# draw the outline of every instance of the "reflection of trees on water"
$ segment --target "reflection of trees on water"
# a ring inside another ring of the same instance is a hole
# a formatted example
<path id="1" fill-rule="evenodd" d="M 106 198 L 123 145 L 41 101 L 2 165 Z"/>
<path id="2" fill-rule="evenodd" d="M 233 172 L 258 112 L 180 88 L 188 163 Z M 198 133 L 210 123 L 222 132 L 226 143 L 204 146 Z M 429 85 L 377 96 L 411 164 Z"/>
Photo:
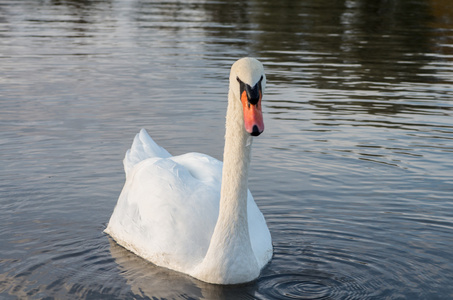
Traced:
<path id="1" fill-rule="evenodd" d="M 443 55 L 443 58 L 452 61 L 453 59 L 453 1 L 449 0 L 430 0 L 430 11 L 433 18 L 430 19 L 429 25 L 433 30 L 432 34 L 433 40 L 431 43 L 431 51 Z"/>
<path id="2" fill-rule="evenodd" d="M 278 51 L 282 50 L 292 53 L 290 59 L 302 64 L 300 75 L 303 78 L 306 68 L 318 88 L 333 88 L 351 80 L 362 82 L 379 82 L 397 79 L 401 81 L 413 81 L 414 75 L 419 73 L 426 61 L 424 53 L 428 52 L 430 47 L 429 30 L 425 25 L 429 18 L 428 7 L 407 1 L 337 1 L 333 3 L 325 1 L 311 1 L 310 5 L 305 3 L 297 7 L 287 5 L 282 7 L 286 12 L 280 12 L 281 17 L 286 15 L 291 22 L 285 22 L 280 28 L 273 31 L 264 30 L 257 43 L 252 45 L 258 49 Z M 263 20 L 260 24 L 272 24 L 272 9 L 270 6 L 268 13 L 261 14 Z M 277 59 L 283 62 L 289 58 L 283 52 Z M 308 58 L 303 55 L 304 50 L 309 53 Z"/>
<path id="3" fill-rule="evenodd" d="M 421 70 L 425 64 L 431 61 L 432 57 L 424 55 L 433 51 L 433 29 L 429 26 L 440 26 L 453 23 L 453 8 L 448 0 L 405 1 L 391 0 L 368 1 L 360 0 L 260 1 L 243 1 L 239 2 L 221 1 L 160 2 L 137 0 L 130 3 L 133 8 L 131 15 L 137 25 L 147 29 L 161 30 L 180 39 L 180 33 L 190 34 L 186 28 L 195 28 L 201 30 L 209 39 L 204 40 L 205 47 L 214 47 L 219 55 L 229 55 L 233 49 L 237 49 L 245 55 L 249 54 L 258 56 L 287 71 L 294 71 L 292 81 L 309 76 L 320 87 L 333 87 L 351 80 L 365 82 L 380 82 L 389 80 L 413 81 L 414 75 L 423 73 L 430 82 L 435 80 L 435 70 Z M 100 7 L 105 10 L 113 9 L 111 1 L 69 0 L 54 0 L 50 3 L 59 6 L 66 6 L 89 20 L 89 14 L 96 14 L 102 23 Z M 434 36 L 440 36 L 437 30 Z M 286 80 L 283 76 L 277 80 Z"/>
<path id="4" fill-rule="evenodd" d="M 371 114 L 377 113 L 392 114 L 404 111 L 408 112 L 413 111 L 413 104 L 401 104 L 402 97 L 416 97 L 417 90 L 426 94 L 424 87 L 403 95 L 397 91 L 392 91 L 392 85 L 406 85 L 410 92 L 413 85 L 419 82 L 428 83 L 442 82 L 438 68 L 430 67 L 433 61 L 438 61 L 439 57 L 433 54 L 433 40 L 437 26 L 433 24 L 433 20 L 442 19 L 444 24 L 453 21 L 453 14 L 437 13 L 443 10 L 438 7 L 449 6 L 441 1 L 402 1 L 392 0 L 370 1 L 361 0 L 353 1 L 287 1 L 262 2 L 250 1 L 248 18 L 238 18 L 239 27 L 249 29 L 238 32 L 230 30 L 222 33 L 230 39 L 240 36 L 240 41 L 246 43 L 248 52 L 263 58 L 271 70 L 270 81 L 276 82 L 283 81 L 324 90 L 355 91 L 347 96 L 351 101 L 341 104 L 347 111 L 353 106 Z M 239 8 L 231 6 L 222 11 L 224 17 Z M 225 18 L 219 20 L 226 26 L 233 24 L 231 19 Z M 216 10 L 208 15 L 216 16 L 220 13 Z M 333 98 L 331 107 L 338 104 Z M 329 101 L 324 98 L 322 106 Z M 376 107 L 376 100 L 380 101 Z"/>
<path id="5" fill-rule="evenodd" d="M 427 81 L 435 81 L 435 70 L 422 70 L 423 66 L 434 58 L 425 55 L 432 49 L 432 28 L 428 25 L 434 19 L 431 9 L 432 3 L 427 2 L 390 0 L 372 1 L 359 0 L 355 1 L 287 1 L 251 2 L 243 9 L 249 13 L 246 18 L 230 18 L 226 16 L 235 16 L 240 7 L 219 5 L 219 7 L 206 6 L 208 15 L 212 16 L 211 20 L 230 26 L 236 21 L 240 29 L 249 28 L 245 32 L 230 30 L 219 32 L 230 39 L 241 37 L 239 41 L 247 43 L 248 52 L 264 57 L 283 70 L 295 72 L 289 80 L 293 81 L 299 79 L 302 83 L 307 75 L 321 88 L 337 87 L 350 78 L 354 81 L 369 82 L 384 82 L 389 80 L 407 82 L 415 81 L 415 75 L 422 73 Z M 286 80 L 283 76 L 277 80 Z"/>
<path id="6" fill-rule="evenodd" d="M 235 2 L 227 1 L 174 1 L 158 2 L 147 0 L 101 1 L 79 0 L 55 0 L 48 2 L 57 7 L 65 7 L 75 16 L 74 30 L 80 36 L 83 30 L 95 28 L 96 23 L 111 22 L 112 33 L 119 24 L 118 18 L 126 18 L 128 30 L 134 30 L 132 39 L 143 48 L 159 46 L 175 55 L 191 55 L 195 53 L 218 61 L 224 58 L 227 65 L 238 56 L 251 55 L 261 57 L 269 70 L 270 82 L 285 82 L 318 89 L 363 90 L 376 89 L 376 84 L 417 83 L 422 78 L 425 83 L 448 81 L 448 74 L 439 77 L 439 70 L 433 62 L 450 59 L 452 51 L 453 5 L 447 0 L 404 1 L 400 0 L 380 0 L 376 1 L 358 0 L 259 1 L 255 0 Z M 390 100 L 393 98 L 383 95 L 379 100 Z M 364 98 L 363 94 L 357 97 L 352 94 L 350 98 Z"/>

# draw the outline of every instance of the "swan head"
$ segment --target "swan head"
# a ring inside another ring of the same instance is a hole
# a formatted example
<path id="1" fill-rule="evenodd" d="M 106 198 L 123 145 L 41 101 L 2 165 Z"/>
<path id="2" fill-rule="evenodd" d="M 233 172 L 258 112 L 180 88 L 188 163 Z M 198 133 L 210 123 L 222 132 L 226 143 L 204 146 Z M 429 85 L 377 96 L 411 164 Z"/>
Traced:
<path id="1" fill-rule="evenodd" d="M 264 130 L 264 126 L 261 101 L 264 91 L 266 83 L 266 78 L 263 66 L 256 58 L 245 57 L 238 60 L 232 66 L 230 74 L 230 90 L 233 94 L 235 99 L 239 99 L 242 104 L 242 109 L 244 121 L 244 127 L 247 132 L 253 136 L 259 136 Z"/>

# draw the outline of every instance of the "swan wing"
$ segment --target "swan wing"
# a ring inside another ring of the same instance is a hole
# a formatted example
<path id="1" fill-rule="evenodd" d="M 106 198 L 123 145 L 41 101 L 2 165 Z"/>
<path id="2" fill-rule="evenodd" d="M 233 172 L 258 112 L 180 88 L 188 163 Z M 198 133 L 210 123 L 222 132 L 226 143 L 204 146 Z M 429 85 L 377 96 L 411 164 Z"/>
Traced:
<path id="1" fill-rule="evenodd" d="M 143 160 L 135 165 L 129 172 L 126 181 L 106 230 L 118 243 L 131 251 L 155 264 L 189 274 L 191 269 L 202 260 L 207 250 L 218 216 L 220 193 L 222 163 L 206 155 L 195 153 L 189 153 L 181 156 L 163 158 L 154 157 Z"/>
<path id="2" fill-rule="evenodd" d="M 141 130 L 135 137 L 132 145 L 130 149 L 126 153 L 125 157 L 123 161 L 126 176 L 128 176 L 129 171 L 137 164 L 142 161 L 146 159 L 155 157 L 162 158 L 166 158 L 171 157 L 170 153 L 162 147 L 157 144 L 149 135 L 145 129 L 141 129 Z"/>

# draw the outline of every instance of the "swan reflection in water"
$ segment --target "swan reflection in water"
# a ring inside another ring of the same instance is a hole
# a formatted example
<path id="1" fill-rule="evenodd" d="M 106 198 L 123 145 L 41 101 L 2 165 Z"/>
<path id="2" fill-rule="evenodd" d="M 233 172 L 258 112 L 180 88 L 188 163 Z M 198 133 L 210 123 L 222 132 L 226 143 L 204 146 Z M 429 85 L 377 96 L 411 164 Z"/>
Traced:
<path id="1" fill-rule="evenodd" d="M 234 286 L 214 285 L 200 281 L 188 275 L 165 268 L 159 267 L 137 256 L 116 243 L 113 239 L 109 238 L 110 250 L 111 255 L 118 266 L 121 275 L 129 286 L 133 294 L 142 297 L 153 299 L 185 299 L 189 298 L 202 299 L 217 299 L 221 300 L 234 299 L 245 299 L 244 289 L 249 291 L 252 296 L 256 289 L 256 282 L 249 283 L 244 285 Z M 249 299 L 254 299 L 251 295 Z"/>

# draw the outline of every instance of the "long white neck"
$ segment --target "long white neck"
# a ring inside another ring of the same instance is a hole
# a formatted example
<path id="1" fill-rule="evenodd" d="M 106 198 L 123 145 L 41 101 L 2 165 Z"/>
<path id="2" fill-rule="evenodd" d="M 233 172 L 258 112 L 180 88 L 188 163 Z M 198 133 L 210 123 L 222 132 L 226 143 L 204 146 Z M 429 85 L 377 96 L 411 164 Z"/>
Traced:
<path id="1" fill-rule="evenodd" d="M 219 217 L 216 228 L 230 227 L 233 230 L 242 230 L 248 233 L 247 212 L 247 201 L 248 173 L 250 161 L 251 147 L 252 137 L 244 129 L 241 103 L 239 99 L 229 99 L 226 121 L 226 128 L 222 180 L 220 204 Z M 229 92 L 229 98 L 234 98 L 233 93 Z"/>
<path id="2" fill-rule="evenodd" d="M 248 171 L 250 162 L 251 146 L 252 137 L 245 131 L 243 117 L 241 100 L 235 98 L 230 90 L 226 122 L 224 157 L 219 215 L 207 253 L 202 264 L 203 272 L 199 278 L 212 283 L 234 283 L 243 282 L 256 278 L 260 270 L 251 246 L 248 226 L 247 213 Z"/>

